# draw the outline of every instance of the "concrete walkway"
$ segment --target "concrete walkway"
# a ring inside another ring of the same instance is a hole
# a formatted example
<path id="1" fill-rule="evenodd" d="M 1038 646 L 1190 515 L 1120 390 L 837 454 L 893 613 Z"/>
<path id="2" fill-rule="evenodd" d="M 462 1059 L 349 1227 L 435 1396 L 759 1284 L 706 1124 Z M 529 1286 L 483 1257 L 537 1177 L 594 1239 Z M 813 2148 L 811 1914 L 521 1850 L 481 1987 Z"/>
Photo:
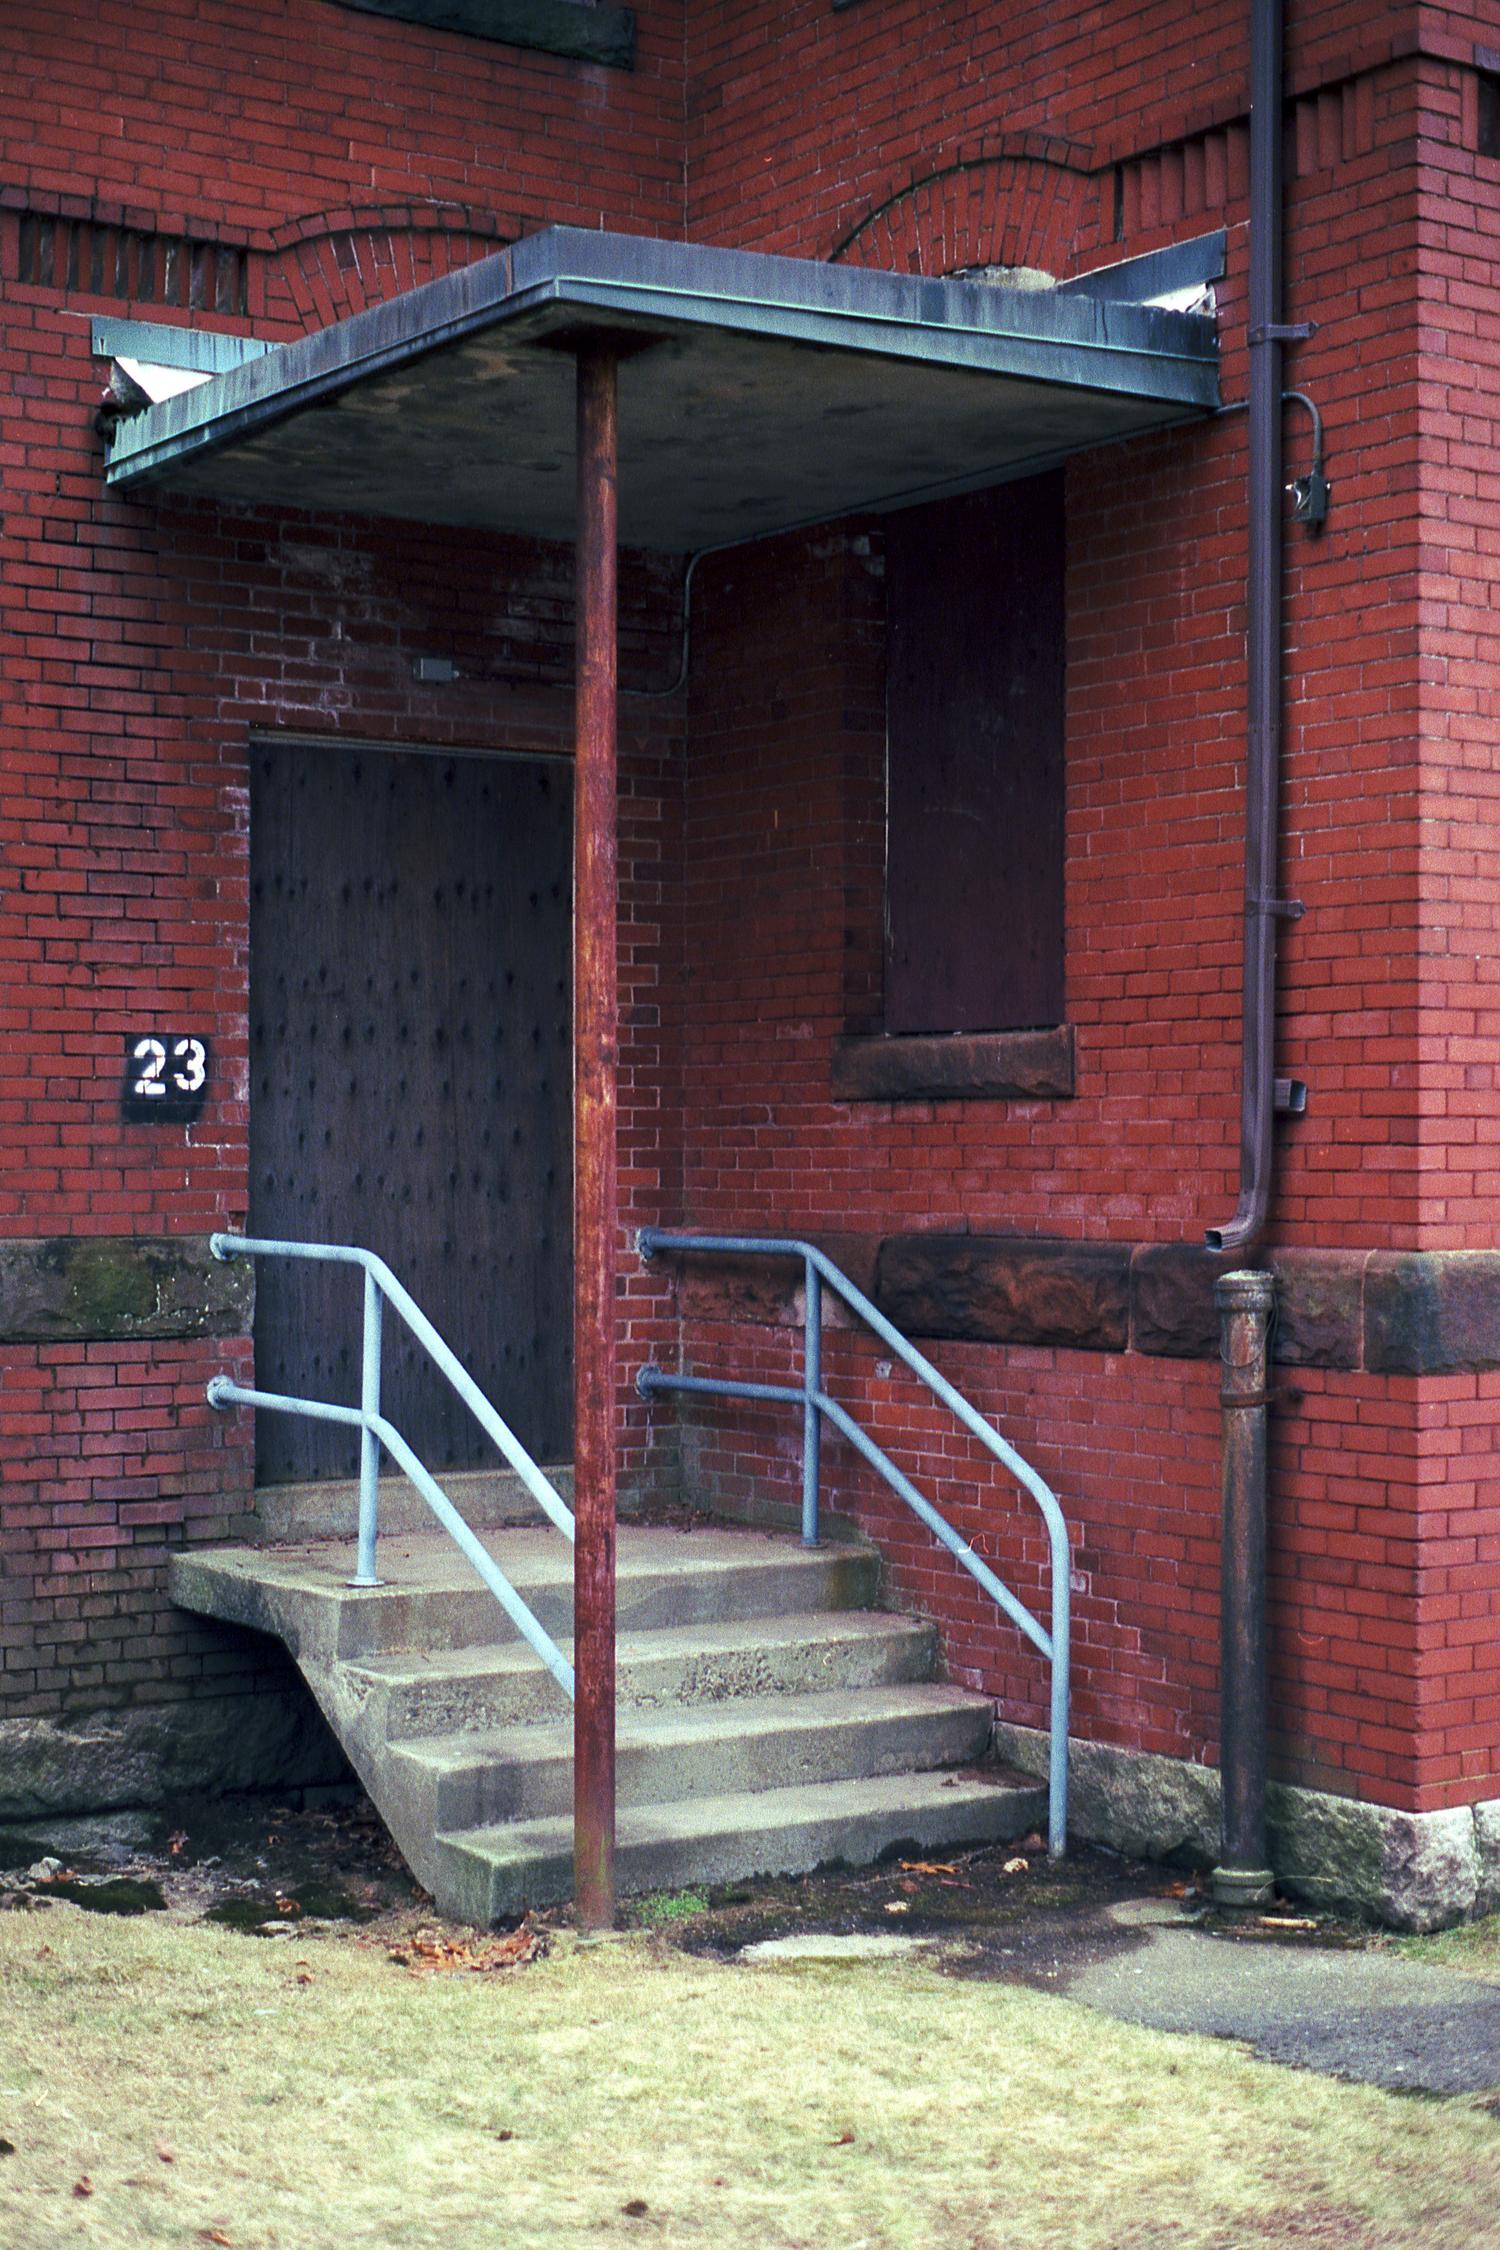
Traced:
<path id="1" fill-rule="evenodd" d="M 1096 1950 L 1085 1943 L 1075 1958 L 1064 1945 L 1045 1986 L 1121 2020 L 1166 2030 L 1240 2040 L 1261 2058 L 1392 2089 L 1445 2095 L 1500 2089 L 1500 1986 L 1388 1953 L 1218 1935 L 1194 1926 L 1167 1901 L 1144 1900 L 1106 1908 L 1106 1917 L 1127 1941 Z"/>

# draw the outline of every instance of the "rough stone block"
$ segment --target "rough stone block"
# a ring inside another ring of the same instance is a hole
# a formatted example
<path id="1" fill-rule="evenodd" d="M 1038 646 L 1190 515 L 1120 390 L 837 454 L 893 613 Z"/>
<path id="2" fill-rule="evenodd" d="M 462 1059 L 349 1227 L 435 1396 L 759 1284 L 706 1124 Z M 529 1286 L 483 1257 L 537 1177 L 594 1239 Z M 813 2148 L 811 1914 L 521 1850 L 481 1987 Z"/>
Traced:
<path id="1" fill-rule="evenodd" d="M 910 1334 L 982 1341 L 1033 1343 L 1116 1351 L 1125 1349 L 1128 1338 L 1128 1250 L 1122 1246 L 987 1235 L 914 1234 L 890 1237 L 881 1245 L 876 1301 L 891 1320 Z"/>
<path id="2" fill-rule="evenodd" d="M 196 1696 L 190 1700 L 99 1713 L 74 1721 L 27 1717 L 0 1721 L 0 1821 L 25 1822 L 60 1814 L 164 1803 L 176 1795 L 331 1783 L 349 1778 L 346 1761 L 310 1694 L 298 1683 L 285 1691 L 234 1697 Z"/>
<path id="3" fill-rule="evenodd" d="M 1280 1888 L 1320 1906 L 1357 1911 L 1391 1927 L 1420 1932 L 1448 1926 L 1500 1903 L 1500 1801 L 1420 1815 L 1273 1782 L 1267 1796 L 1269 1856 Z M 1213 1864 L 1220 1848 L 1220 1777 L 1214 1768 L 1070 1739 L 1069 1834 L 1076 1840 L 1102 1843 L 1133 1856 Z M 995 1727 L 995 1749 L 1003 1759 L 1028 1773 L 1043 1774 L 1048 1766 L 1047 1732 L 1001 1722 Z"/>
<path id="4" fill-rule="evenodd" d="M 1271 1260 L 1278 1281 L 1277 1320 L 1273 1337 L 1273 1359 L 1280 1364 L 1355 1369 L 1363 1363 L 1363 1280 L 1365 1257 L 1363 1252 L 1279 1250 Z"/>
<path id="5" fill-rule="evenodd" d="M 1104 1843 L 1129 1856 L 1209 1865 L 1219 1848 L 1219 1776 L 1216 1769 L 1146 1753 L 1135 1753 L 1071 1738 L 1069 1749 L 1069 1833 L 1074 1839 Z M 1050 1745 L 1045 1731 L 998 1722 L 993 1743 L 999 1758 L 1031 1774 L 1046 1775 Z"/>
<path id="6" fill-rule="evenodd" d="M 1231 1254 L 1215 1254 L 1195 1244 L 1146 1245 L 1135 1250 L 1130 1262 L 1130 1303 L 1131 1341 L 1135 1349 L 1152 1355 L 1191 1358 L 1217 1358 L 1219 1348 L 1219 1317 L 1214 1298 L 1215 1279 L 1244 1263 Z"/>
<path id="7" fill-rule="evenodd" d="M 1280 1785 L 1271 1785 L 1267 1806 L 1272 1861 L 1282 1887 L 1316 1904 L 1356 1909 L 1394 1928 L 1423 1932 L 1465 1920 L 1474 1910 L 1479 1887 L 1474 1818 L 1469 1807 L 1421 1815 Z"/>
<path id="8" fill-rule="evenodd" d="M 801 1259 L 683 1253 L 662 1250 L 658 1259 L 676 1270 L 677 1309 L 681 1318 L 798 1328 L 805 1324 L 805 1270 Z M 810 1238 L 865 1295 L 874 1296 L 881 1237 L 840 1231 Z M 824 1288 L 824 1326 L 844 1326 L 849 1320 L 834 1292 Z"/>
<path id="9" fill-rule="evenodd" d="M 1500 1911 L 1500 1801 L 1490 1800 L 1473 1806 L 1476 1884 L 1475 1913 L 1483 1915 Z"/>
<path id="10" fill-rule="evenodd" d="M 1420 1254 L 1375 1253 L 1367 1261 L 1365 1283 L 1365 1364 L 1372 1372 L 1398 1374 L 1438 1373 L 1500 1364 L 1500 1254 L 1492 1251 L 1441 1251 Z"/>
<path id="11" fill-rule="evenodd" d="M 246 1333 L 251 1325 L 255 1280 L 248 1261 L 221 1262 L 213 1258 L 206 1236 L 164 1237 L 49 1237 L 0 1241 L 0 1341 L 99 1341 Z"/>

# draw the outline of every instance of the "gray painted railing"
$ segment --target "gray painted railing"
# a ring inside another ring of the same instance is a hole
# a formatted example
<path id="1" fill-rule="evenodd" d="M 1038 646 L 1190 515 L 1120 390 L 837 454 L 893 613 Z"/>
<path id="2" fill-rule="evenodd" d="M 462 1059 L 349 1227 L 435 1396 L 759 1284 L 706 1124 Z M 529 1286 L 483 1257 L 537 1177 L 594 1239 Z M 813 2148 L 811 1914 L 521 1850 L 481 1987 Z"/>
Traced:
<path id="1" fill-rule="evenodd" d="M 800 1405 L 803 1421 L 802 1534 L 805 1546 L 818 1543 L 820 1425 L 825 1419 L 846 1438 L 1050 1663 L 1049 1852 L 1060 1858 L 1066 1845 L 1070 1603 L 1070 1547 L 1065 1517 L 1051 1488 L 997 1430 L 815 1245 L 799 1239 L 680 1233 L 646 1229 L 637 1237 L 641 1254 L 647 1260 L 659 1251 L 794 1258 L 803 1261 L 806 1293 L 803 1382 L 798 1386 L 672 1374 L 648 1365 L 637 1377 L 644 1397 L 667 1393 L 772 1401 Z M 821 1297 L 826 1284 L 1013 1476 L 1039 1508 L 1047 1530 L 1050 1555 L 1051 1627 L 1047 1630 L 896 1465 L 852 1415 L 823 1389 L 821 1365 Z"/>
<path id="2" fill-rule="evenodd" d="M 378 1499 L 381 1448 L 385 1449 L 423 1498 L 520 1632 L 571 1699 L 575 1694 L 574 1669 L 400 1432 L 381 1413 L 381 1361 L 384 1305 L 388 1302 L 508 1462 L 542 1510 L 571 1543 L 575 1534 L 573 1513 L 391 1269 L 374 1253 L 352 1246 L 305 1243 L 214 1234 L 210 1245 L 215 1258 L 282 1258 L 359 1266 L 365 1274 L 361 1399 L 359 1408 L 259 1390 L 220 1374 L 207 1385 L 208 1402 L 216 1408 L 244 1406 L 347 1426 L 361 1432 L 360 1496 L 356 1569 L 350 1584 L 357 1588 L 377 1588 Z"/>

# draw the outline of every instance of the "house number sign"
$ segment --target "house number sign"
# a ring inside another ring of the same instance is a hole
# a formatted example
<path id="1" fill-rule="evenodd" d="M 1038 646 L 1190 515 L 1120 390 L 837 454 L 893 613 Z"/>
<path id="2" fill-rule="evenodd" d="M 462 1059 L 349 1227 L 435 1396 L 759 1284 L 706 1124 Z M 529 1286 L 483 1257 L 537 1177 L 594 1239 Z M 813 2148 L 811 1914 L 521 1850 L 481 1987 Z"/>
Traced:
<path id="1" fill-rule="evenodd" d="M 199 1036 L 159 1031 L 126 1034 L 122 1113 L 128 1121 L 192 1122 L 202 1109 L 207 1085 L 210 1056 L 209 1041 Z"/>

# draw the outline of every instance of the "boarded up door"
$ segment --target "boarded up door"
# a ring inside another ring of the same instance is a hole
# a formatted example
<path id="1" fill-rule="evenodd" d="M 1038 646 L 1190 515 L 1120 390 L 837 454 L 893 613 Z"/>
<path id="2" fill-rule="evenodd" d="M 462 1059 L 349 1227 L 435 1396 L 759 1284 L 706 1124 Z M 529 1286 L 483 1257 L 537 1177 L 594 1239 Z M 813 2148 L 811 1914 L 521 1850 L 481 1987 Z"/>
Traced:
<path id="1" fill-rule="evenodd" d="M 570 1453 L 571 1305 L 570 773 L 554 762 L 259 744 L 252 759 L 250 1232 L 261 1236 L 359 1244 L 385 1257 L 530 1449 L 545 1461 Z M 359 1399 L 361 1275 L 350 1270 L 263 1260 L 258 1267 L 255 1370 L 260 1387 L 351 1404 Z M 466 1411 L 388 1315 L 385 1360 L 386 1411 L 431 1467 L 493 1462 L 495 1456 Z M 257 1473 L 263 1482 L 353 1473 L 358 1439 L 300 1419 L 259 1414 Z"/>
<path id="2" fill-rule="evenodd" d="M 995 1031 L 1058 1024 L 1064 1017 L 1064 481 L 1060 471 L 895 515 L 888 522 L 888 795 L 885 1029 L 893 1034 Z"/>

